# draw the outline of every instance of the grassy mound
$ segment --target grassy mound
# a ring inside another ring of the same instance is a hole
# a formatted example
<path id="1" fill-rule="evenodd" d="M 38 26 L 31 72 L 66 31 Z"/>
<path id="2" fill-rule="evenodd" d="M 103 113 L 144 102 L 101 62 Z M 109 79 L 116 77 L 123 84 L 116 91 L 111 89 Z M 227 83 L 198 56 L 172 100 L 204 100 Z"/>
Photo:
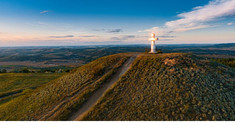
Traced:
<path id="1" fill-rule="evenodd" d="M 83 104 L 92 93 L 97 90 L 102 83 L 104 83 L 107 78 L 116 72 L 117 69 L 126 61 L 129 56 L 126 54 L 119 54 L 103 57 L 92 62 L 79 68 L 71 73 L 65 75 L 43 86 L 38 88 L 32 92 L 25 92 L 23 96 L 14 99 L 0 106 L 0 120 L 60 120 L 64 120 L 68 118 L 71 114 L 71 112 L 75 111 L 79 106 Z M 57 106 L 62 102 L 68 98 L 71 98 L 64 103 L 63 107 L 52 116 L 46 116 L 47 113 L 49 113 Z M 74 96 L 79 92 L 78 96 Z"/>
<path id="2" fill-rule="evenodd" d="M 113 88 L 106 92 L 105 96 L 97 103 L 95 107 L 84 116 L 83 120 L 235 120 L 235 71 L 232 69 L 223 65 L 195 56 L 187 54 L 163 54 L 159 55 L 144 55 L 140 56 L 134 61 L 131 69 L 123 76 L 119 80 Z"/>

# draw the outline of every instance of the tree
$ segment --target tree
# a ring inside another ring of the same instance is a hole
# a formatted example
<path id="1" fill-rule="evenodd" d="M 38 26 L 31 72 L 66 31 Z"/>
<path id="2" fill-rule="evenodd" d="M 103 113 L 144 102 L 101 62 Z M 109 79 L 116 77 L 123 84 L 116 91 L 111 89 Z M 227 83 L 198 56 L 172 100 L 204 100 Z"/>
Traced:
<path id="1" fill-rule="evenodd" d="M 160 50 L 157 50 L 157 54 L 162 54 L 163 53 L 162 50 L 158 49 Z"/>
<path id="2" fill-rule="evenodd" d="M 28 68 L 24 68 L 23 70 L 22 68 L 22 73 L 29 73 L 30 72 Z"/>
<path id="3" fill-rule="evenodd" d="M 8 71 L 6 69 L 2 69 L 1 71 L 0 69 L 0 73 L 6 73 Z"/>

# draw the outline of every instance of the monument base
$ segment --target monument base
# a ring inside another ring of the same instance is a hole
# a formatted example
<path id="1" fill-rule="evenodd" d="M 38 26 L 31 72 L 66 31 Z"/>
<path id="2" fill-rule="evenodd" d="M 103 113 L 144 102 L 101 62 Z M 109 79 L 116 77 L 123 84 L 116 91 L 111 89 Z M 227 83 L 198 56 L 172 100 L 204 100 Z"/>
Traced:
<path id="1" fill-rule="evenodd" d="M 156 54 L 158 52 L 148 52 L 151 54 Z"/>

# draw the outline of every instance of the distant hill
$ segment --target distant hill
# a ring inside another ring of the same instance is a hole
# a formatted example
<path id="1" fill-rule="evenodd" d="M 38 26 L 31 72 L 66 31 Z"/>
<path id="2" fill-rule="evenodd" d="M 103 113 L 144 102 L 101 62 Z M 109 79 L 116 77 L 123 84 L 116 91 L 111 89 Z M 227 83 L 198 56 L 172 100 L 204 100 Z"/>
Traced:
<path id="1" fill-rule="evenodd" d="M 7 68 L 10 70 L 12 66 L 26 66 L 31 68 L 52 67 L 62 66 L 71 67 L 75 67 L 83 65 L 104 56 L 120 53 L 133 52 L 148 52 L 150 49 L 150 44 L 138 44 L 134 45 L 116 45 L 78 46 L 44 47 L 0 47 L 0 69 Z M 190 52 L 194 54 L 201 55 L 206 55 L 207 57 L 220 58 L 235 58 L 235 43 L 230 43 L 228 44 L 177 44 L 173 45 L 165 44 L 157 44 L 157 48 L 162 50 L 165 53 L 186 53 Z"/>
<path id="2" fill-rule="evenodd" d="M 227 44 L 219 44 L 211 46 L 212 47 L 214 47 L 221 48 L 219 47 L 224 48 L 231 47 L 235 48 L 235 43 L 229 43 Z"/>
<path id="3" fill-rule="evenodd" d="M 130 53 L 128 54 L 118 54 L 100 58 L 77 69 L 45 85 L 38 88 L 32 92 L 27 93 L 23 96 L 16 98 L 9 102 L 0 106 L 0 120 L 72 120 L 76 119 L 83 120 L 135 120 L 235 120 L 235 71 L 227 66 L 190 54 L 181 53 L 159 54 L 137 54 L 137 58 L 135 59 L 136 54 Z M 96 101 L 95 99 L 102 88 L 108 84 L 111 85 L 104 93 L 99 93 L 104 96 L 100 96 Z M 90 108 L 83 113 L 77 112 L 86 107 Z M 116 75 L 120 75 L 117 81 L 111 83 L 114 79 Z M 96 104 L 86 104 L 93 101 Z M 129 67 L 127 62 L 132 63 Z M 127 70 L 119 70 L 124 68 Z"/>

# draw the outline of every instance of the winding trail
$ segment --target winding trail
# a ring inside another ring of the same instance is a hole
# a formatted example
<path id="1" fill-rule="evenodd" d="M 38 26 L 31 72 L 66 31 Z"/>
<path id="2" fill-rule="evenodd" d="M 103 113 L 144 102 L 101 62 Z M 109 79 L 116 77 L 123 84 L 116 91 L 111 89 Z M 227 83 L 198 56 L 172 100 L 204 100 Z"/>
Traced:
<path id="1" fill-rule="evenodd" d="M 118 69 L 118 70 L 106 83 L 102 85 L 100 89 L 96 91 L 80 109 L 75 113 L 73 113 L 75 114 L 68 119 L 71 121 L 76 121 L 81 120 L 81 119 L 83 116 L 85 114 L 94 106 L 107 90 L 108 89 L 112 87 L 118 80 L 130 67 L 132 63 L 135 59 L 137 56 L 137 54 L 135 54 L 127 60 L 123 65 L 122 67 Z"/>

